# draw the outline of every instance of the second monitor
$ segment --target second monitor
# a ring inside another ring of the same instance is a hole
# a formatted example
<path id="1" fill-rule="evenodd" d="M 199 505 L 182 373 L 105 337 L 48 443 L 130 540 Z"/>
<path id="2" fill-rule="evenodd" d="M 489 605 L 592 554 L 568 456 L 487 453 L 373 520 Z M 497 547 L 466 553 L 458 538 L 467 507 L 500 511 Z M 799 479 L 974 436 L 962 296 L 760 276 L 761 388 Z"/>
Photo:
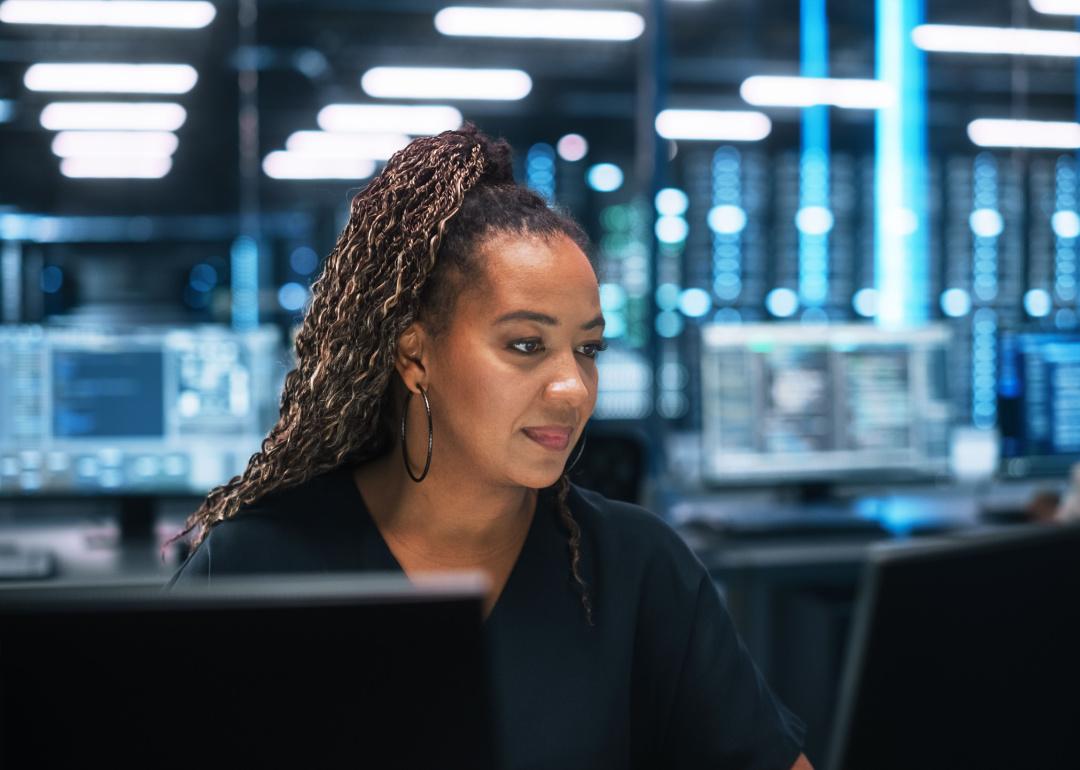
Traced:
<path id="1" fill-rule="evenodd" d="M 934 476 L 948 471 L 949 406 L 944 362 L 949 336 L 948 329 L 936 326 L 896 331 L 869 325 L 813 325 L 759 324 L 755 325 L 714 325 L 703 328 L 702 379 L 703 480 L 718 484 L 751 484 L 787 480 L 806 482 L 838 481 L 863 476 L 873 479 Z"/>

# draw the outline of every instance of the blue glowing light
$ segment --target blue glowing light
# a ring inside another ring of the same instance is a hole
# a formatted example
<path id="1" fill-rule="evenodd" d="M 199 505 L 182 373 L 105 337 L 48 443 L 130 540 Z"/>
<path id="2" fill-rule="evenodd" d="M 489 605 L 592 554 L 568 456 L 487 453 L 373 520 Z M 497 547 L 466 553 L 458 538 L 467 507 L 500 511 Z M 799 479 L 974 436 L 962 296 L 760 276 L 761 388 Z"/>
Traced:
<path id="1" fill-rule="evenodd" d="M 689 204 L 689 198 L 685 192 L 676 188 L 664 188 L 657 193 L 655 197 L 655 207 L 658 213 L 664 216 L 682 216 L 687 211 Z"/>
<path id="2" fill-rule="evenodd" d="M 1044 289 L 1031 289 L 1025 293 L 1023 300 L 1024 306 L 1026 311 L 1030 316 L 1039 318 L 1048 316 L 1052 309 L 1052 299 L 1050 293 Z"/>
<path id="3" fill-rule="evenodd" d="M 1052 215 L 1051 222 L 1052 229 L 1057 236 L 1064 239 L 1072 239 L 1080 236 L 1080 216 L 1075 211 L 1067 210 L 1059 210 Z"/>
<path id="4" fill-rule="evenodd" d="M 875 316 L 877 312 L 878 298 L 878 292 L 876 289 L 867 287 L 859 290 L 855 293 L 852 299 L 852 304 L 855 311 L 860 316 L 869 318 Z"/>
<path id="5" fill-rule="evenodd" d="M 216 270 L 210 265 L 206 263 L 199 263 L 191 268 L 189 275 L 189 282 L 193 289 L 202 292 L 207 292 L 213 289 L 218 283 L 218 275 Z"/>
<path id="6" fill-rule="evenodd" d="M 961 317 L 967 314 L 971 309 L 972 303 L 970 295 L 966 290 L 959 288 L 950 288 L 941 293 L 940 300 L 940 305 L 943 312 L 950 317 Z"/>
<path id="7" fill-rule="evenodd" d="M 788 288 L 777 288 L 770 291 L 765 298 L 766 309 L 773 315 L 777 317 L 786 318 L 791 316 L 797 311 L 799 304 L 798 296 L 795 291 Z"/>
<path id="8" fill-rule="evenodd" d="M 624 177 L 622 170 L 617 165 L 610 163 L 598 163 L 589 168 L 587 175 L 587 183 L 593 189 L 599 192 L 612 192 L 617 190 L 622 186 Z"/>
<path id="9" fill-rule="evenodd" d="M 829 209 L 822 206 L 806 206 L 798 210 L 795 219 L 795 226 L 803 234 L 815 236 L 825 235 L 832 229 L 834 222 L 833 214 Z"/>
<path id="10" fill-rule="evenodd" d="M 673 338 L 678 336 L 682 332 L 684 325 L 683 317 L 676 312 L 671 310 L 666 310 L 661 312 L 656 316 L 655 327 L 658 335 L 665 338 Z"/>
<path id="11" fill-rule="evenodd" d="M 40 279 L 40 286 L 42 291 L 46 293 L 53 294 L 59 291 L 63 283 L 63 272 L 58 266 L 52 265 L 48 265 L 41 270 Z"/>
<path id="12" fill-rule="evenodd" d="M 611 338 L 613 339 L 622 337 L 626 334 L 627 326 L 624 316 L 620 313 L 612 313 L 610 314 L 605 314 L 605 321 L 604 338 Z"/>
<path id="13" fill-rule="evenodd" d="M 875 112 L 875 148 L 874 217 L 875 285 L 879 292 L 877 323 L 887 327 L 918 325 L 926 320 L 929 273 L 929 235 L 927 229 L 927 195 L 926 76 L 925 54 L 914 45 L 911 32 L 924 20 L 925 0 L 875 0 L 875 78 L 892 87 L 898 96 L 894 104 Z"/>
<path id="14" fill-rule="evenodd" d="M 746 213 L 741 207 L 728 204 L 722 204 L 712 207 L 707 216 L 707 224 L 713 232 L 720 234 L 737 234 L 745 228 L 747 221 Z"/>
<path id="15" fill-rule="evenodd" d="M 259 248 L 254 238 L 242 234 L 234 239 L 230 253 L 232 283 L 231 287 L 232 309 L 232 324 L 235 329 L 243 331 L 257 328 L 259 320 L 258 311 L 258 276 Z"/>
<path id="16" fill-rule="evenodd" d="M 969 224 L 972 231 L 977 237 L 996 238 L 1001 234 L 1004 228 L 1004 222 L 1002 216 L 997 210 L 989 208 L 980 208 L 973 211 L 969 218 Z"/>
<path id="17" fill-rule="evenodd" d="M 602 283 L 599 287 L 600 302 L 602 311 L 607 312 L 616 312 L 620 311 L 625 307 L 627 296 L 625 289 L 620 284 L 608 283 Z"/>
<path id="18" fill-rule="evenodd" d="M 306 276 L 311 274 L 317 269 L 319 262 L 319 258 L 314 250 L 306 246 L 300 246 L 292 251 L 289 258 L 290 268 L 299 275 Z"/>
<path id="19" fill-rule="evenodd" d="M 661 311 L 673 311 L 678 307 L 680 294 L 680 287 L 672 283 L 664 283 L 657 287 L 655 294 L 656 304 Z"/>
<path id="20" fill-rule="evenodd" d="M 696 318 L 704 316 L 711 310 L 712 302 L 710 295 L 704 290 L 700 288 L 689 288 L 682 292 L 679 299 L 679 308 L 683 314 L 689 317 Z"/>
<path id="21" fill-rule="evenodd" d="M 278 301 L 281 307 L 286 310 L 294 312 L 300 310 L 304 305 L 307 300 L 308 294 L 306 287 L 299 283 L 295 282 L 288 282 L 280 287 L 278 293 Z"/>
<path id="22" fill-rule="evenodd" d="M 680 216 L 662 216 L 657 219 L 654 227 L 656 236 L 660 242 L 668 244 L 677 244 L 685 241 L 689 231 L 688 224 L 686 220 Z"/>

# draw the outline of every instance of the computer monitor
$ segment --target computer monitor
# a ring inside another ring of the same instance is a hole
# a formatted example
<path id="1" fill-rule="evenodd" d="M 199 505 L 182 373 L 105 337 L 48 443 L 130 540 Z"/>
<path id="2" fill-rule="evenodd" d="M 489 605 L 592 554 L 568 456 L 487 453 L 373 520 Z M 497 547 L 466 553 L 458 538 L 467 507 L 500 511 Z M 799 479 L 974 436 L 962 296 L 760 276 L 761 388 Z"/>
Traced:
<path id="1" fill-rule="evenodd" d="M 485 582 L 479 573 L 430 577 L 418 586 L 400 574 L 355 574 L 216 578 L 210 585 L 162 592 L 160 585 L 0 588 L 0 767 L 268 767 L 493 768 L 499 760 L 481 605 Z"/>
<path id="2" fill-rule="evenodd" d="M 1000 474 L 1006 478 L 1020 478 L 1030 476 L 1067 476 L 1071 466 L 1080 460 L 1080 333 L 1059 331 L 1006 331 L 1000 336 L 997 396 L 998 423 L 1001 434 L 1001 453 Z"/>
<path id="3" fill-rule="evenodd" d="M 116 328 L 19 326 L 0 326 L 0 357 L 5 363 L 0 383 L 0 493 L 25 494 L 144 493 L 202 493 L 242 471 L 275 419 L 286 365 L 277 328 L 269 326 L 243 333 L 219 326 Z"/>
<path id="4" fill-rule="evenodd" d="M 1040 525 L 919 545 L 880 549 L 869 558 L 855 611 L 827 770 L 996 769 L 1074 767 L 1077 763 L 1075 703 L 1080 686 L 1080 571 L 1075 568 L 1080 549 L 1080 525 Z"/>
<path id="5" fill-rule="evenodd" d="M 853 480 L 861 476 L 874 480 L 929 477 L 948 472 L 949 404 L 944 363 L 950 333 L 942 326 L 895 330 L 869 325 L 715 324 L 702 329 L 702 478 L 706 483 L 742 485 L 783 482 L 808 483 Z"/>

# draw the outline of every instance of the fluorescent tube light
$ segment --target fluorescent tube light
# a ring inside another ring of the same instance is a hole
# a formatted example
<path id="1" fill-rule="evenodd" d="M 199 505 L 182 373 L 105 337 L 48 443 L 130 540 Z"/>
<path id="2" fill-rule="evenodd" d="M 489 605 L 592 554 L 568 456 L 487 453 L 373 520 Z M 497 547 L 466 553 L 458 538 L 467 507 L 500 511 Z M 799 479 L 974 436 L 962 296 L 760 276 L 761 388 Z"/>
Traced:
<path id="1" fill-rule="evenodd" d="M 362 74 L 361 85 L 365 92 L 371 96 L 387 98 L 422 98 L 502 100 L 517 100 L 523 98 L 532 90 L 532 80 L 524 71 L 513 69 L 445 68 L 427 67 L 375 67 Z"/>
<path id="2" fill-rule="evenodd" d="M 895 100 L 895 92 L 886 82 L 870 79 L 851 79 L 786 76 L 753 76 L 745 79 L 740 88 L 740 93 L 744 100 L 756 106 L 775 106 L 808 107 L 819 105 L 827 105 L 850 109 L 878 109 L 890 106 Z"/>
<path id="3" fill-rule="evenodd" d="M 412 136 L 433 135 L 445 130 L 458 129 L 464 120 L 459 110 L 450 106 L 434 105 L 410 106 L 385 105 L 332 104 L 325 107 L 318 113 L 317 122 L 322 129 L 329 132 L 403 133 Z"/>
<path id="4" fill-rule="evenodd" d="M 754 111 L 730 111 L 708 110 L 668 109 L 659 113 L 655 120 L 655 126 L 658 133 L 665 138 L 683 140 L 746 141 L 756 141 L 765 138 L 771 132 L 771 122 L 767 116 L 762 113 Z"/>
<path id="5" fill-rule="evenodd" d="M 1034 148 L 1071 149 L 1080 148 L 1080 123 L 1072 122 L 996 119 L 976 119 L 969 124 L 967 130 L 969 138 L 975 145 L 987 147 L 1011 147 Z"/>
<path id="6" fill-rule="evenodd" d="M 453 6 L 439 11 L 434 18 L 435 27 L 442 34 L 452 36 L 597 40 L 610 41 L 626 41 L 635 39 L 641 35 L 645 26 L 643 18 L 637 13 L 622 11 L 510 8 Z"/>
<path id="7" fill-rule="evenodd" d="M 1080 0 L 1030 0 L 1031 7 L 1037 12 L 1045 14 L 1068 15 L 1080 15 Z"/>
<path id="8" fill-rule="evenodd" d="M 159 103 L 59 102 L 47 105 L 42 112 L 40 122 L 44 128 L 52 130 L 74 130 L 87 129 L 110 130 L 142 130 L 175 131 L 186 121 L 186 112 L 182 106 L 174 103 Z"/>
<path id="9" fill-rule="evenodd" d="M 52 152 L 60 157 L 73 157 L 131 155 L 168 157 L 177 150 L 178 142 L 176 135 L 168 132 L 140 131 L 127 132 L 97 131 L 62 131 L 55 136 L 52 143 Z"/>
<path id="10" fill-rule="evenodd" d="M 25 74 L 24 83 L 29 90 L 36 91 L 182 94 L 192 90 L 199 76 L 194 68 L 186 64 L 50 63 L 39 63 L 31 66 Z"/>
<path id="11" fill-rule="evenodd" d="M 341 157 L 303 155 L 286 151 L 275 151 L 268 154 L 263 161 L 263 170 L 269 176 L 276 179 L 346 179 L 355 180 L 367 178 L 374 173 L 375 163 L 369 159 Z"/>
<path id="12" fill-rule="evenodd" d="M 74 178 L 143 178 L 147 179 L 164 177 L 171 169 L 172 161 L 170 157 L 138 156 L 123 157 L 119 156 L 89 156 L 63 158 L 59 167 L 64 176 Z"/>
<path id="13" fill-rule="evenodd" d="M 206 27 L 215 18 L 216 12 L 213 3 L 200 1 L 162 0 L 147 2 L 136 0 L 6 0 L 0 4 L 0 21 L 15 24 L 179 28 L 193 29 Z"/>
<path id="14" fill-rule="evenodd" d="M 1080 33 L 1071 31 L 1044 30 L 974 26 L 925 24 L 915 27 L 912 32 L 912 40 L 918 48 L 928 51 L 987 54 L 1080 57 Z"/>
<path id="15" fill-rule="evenodd" d="M 354 132 L 305 131 L 294 132 L 286 141 L 286 150 L 294 154 L 358 158 L 376 160 L 386 160 L 409 143 L 409 137 L 403 134 L 381 134 Z"/>

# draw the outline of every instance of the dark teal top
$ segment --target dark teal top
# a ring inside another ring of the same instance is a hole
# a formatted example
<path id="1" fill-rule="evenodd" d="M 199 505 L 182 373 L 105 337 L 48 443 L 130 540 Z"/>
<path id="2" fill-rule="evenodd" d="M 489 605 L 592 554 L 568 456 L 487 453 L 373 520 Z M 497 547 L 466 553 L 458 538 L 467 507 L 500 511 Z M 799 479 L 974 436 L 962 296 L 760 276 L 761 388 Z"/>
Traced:
<path id="1" fill-rule="evenodd" d="M 498 734 L 507 770 L 589 768 L 737 769 L 790 770 L 801 750 L 804 726 L 770 691 L 735 631 L 729 614 L 704 565 L 670 526 L 650 511 L 573 485 L 567 502 L 582 534 L 580 571 L 591 592 L 594 626 L 587 624 L 577 584 L 571 576 L 567 533 L 555 509 L 553 488 L 540 490 L 537 510 L 516 564 L 485 624 L 491 646 Z M 218 574 L 343 571 L 403 571 L 381 535 L 351 477 L 351 468 L 343 467 L 267 497 L 217 525 L 177 571 L 170 584 L 204 581 Z"/>

